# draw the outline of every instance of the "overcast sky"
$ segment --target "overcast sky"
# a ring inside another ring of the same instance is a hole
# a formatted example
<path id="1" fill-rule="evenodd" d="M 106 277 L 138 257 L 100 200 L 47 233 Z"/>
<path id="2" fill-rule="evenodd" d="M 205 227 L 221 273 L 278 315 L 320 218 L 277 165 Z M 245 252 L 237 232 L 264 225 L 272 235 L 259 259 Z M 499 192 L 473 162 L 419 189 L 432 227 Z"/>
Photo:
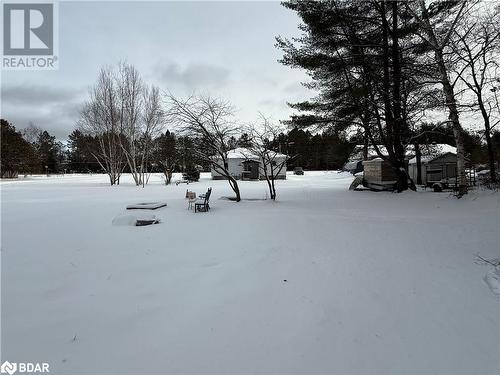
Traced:
<path id="1" fill-rule="evenodd" d="M 2 71 L 1 115 L 21 130 L 31 121 L 64 141 L 75 126 L 79 108 L 86 97 L 89 87 L 95 82 L 99 67 L 124 60 L 136 66 L 145 80 L 177 95 L 186 95 L 194 91 L 221 96 L 231 101 L 237 109 L 237 117 L 244 122 L 255 120 L 259 110 L 277 120 L 288 118 L 291 112 L 285 102 L 306 99 L 311 93 L 300 85 L 307 78 L 304 72 L 290 69 L 277 62 L 282 53 L 274 47 L 276 35 L 297 36 L 299 20 L 295 13 L 282 7 L 278 2 L 60 2 L 59 7 L 59 71 Z"/>

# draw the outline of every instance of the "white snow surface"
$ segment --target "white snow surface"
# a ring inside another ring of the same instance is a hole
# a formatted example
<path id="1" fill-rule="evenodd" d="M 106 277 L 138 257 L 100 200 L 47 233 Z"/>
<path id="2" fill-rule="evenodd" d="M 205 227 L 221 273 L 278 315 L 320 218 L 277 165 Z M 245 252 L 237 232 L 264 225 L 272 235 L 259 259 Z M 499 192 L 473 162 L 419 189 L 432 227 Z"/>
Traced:
<path id="1" fill-rule="evenodd" d="M 306 172 L 304 176 L 287 175 L 287 180 L 277 182 L 278 202 L 266 201 L 266 182 L 239 182 L 244 200 L 238 203 L 217 198 L 231 195 L 227 181 L 213 181 L 204 173 L 200 182 L 189 184 L 188 189 L 200 194 L 213 187 L 210 213 L 197 213 L 187 210 L 186 185 L 163 186 L 161 176 L 153 176 L 145 189 L 133 186 L 130 176 L 123 176 L 121 186 L 110 187 L 104 175 L 27 178 L 1 183 L 2 359 L 12 362 L 49 362 L 51 374 L 462 374 L 498 374 L 500 370 L 500 300 L 485 280 L 499 281 L 490 267 L 473 263 L 477 253 L 486 258 L 500 257 L 499 193 L 476 191 L 459 200 L 447 193 L 419 192 L 391 193 L 347 190 L 353 176 L 343 172 Z M 151 212 L 162 221 L 157 225 L 142 227 L 112 225 L 112 219 L 124 213 L 126 205 L 150 201 L 167 201 L 169 206 Z"/>

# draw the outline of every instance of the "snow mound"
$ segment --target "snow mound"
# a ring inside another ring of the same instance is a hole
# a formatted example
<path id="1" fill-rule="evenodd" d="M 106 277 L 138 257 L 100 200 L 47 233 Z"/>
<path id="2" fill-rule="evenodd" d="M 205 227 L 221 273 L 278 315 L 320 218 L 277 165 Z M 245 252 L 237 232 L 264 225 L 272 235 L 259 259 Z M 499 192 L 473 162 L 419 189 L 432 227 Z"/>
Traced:
<path id="1" fill-rule="evenodd" d="M 490 289 L 496 296 L 496 297 L 500 298 L 500 267 L 495 267 L 495 268 L 491 270 L 485 275 L 484 280 Z"/>
<path id="2" fill-rule="evenodd" d="M 138 221 L 144 222 L 145 221 L 156 221 L 157 219 L 155 215 L 144 215 L 123 214 L 116 216 L 112 221 L 112 225 L 117 226 L 136 226 Z"/>

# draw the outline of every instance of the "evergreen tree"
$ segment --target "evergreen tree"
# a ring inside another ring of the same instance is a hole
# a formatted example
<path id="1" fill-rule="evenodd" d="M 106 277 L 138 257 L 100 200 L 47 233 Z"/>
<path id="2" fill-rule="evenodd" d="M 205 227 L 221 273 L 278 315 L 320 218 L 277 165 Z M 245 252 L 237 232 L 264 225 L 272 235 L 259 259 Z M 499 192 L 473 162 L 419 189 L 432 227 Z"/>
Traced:
<path id="1" fill-rule="evenodd" d="M 98 146 L 98 142 L 94 137 L 85 134 L 76 128 L 68 137 L 68 167 L 71 171 L 80 173 L 97 172 L 101 170 L 101 168 L 92 155 L 93 151 L 97 150 Z"/>
<path id="2" fill-rule="evenodd" d="M 63 165 L 64 158 L 63 151 L 63 147 L 62 143 L 57 141 L 55 136 L 50 135 L 47 131 L 43 131 L 39 136 L 36 145 L 37 152 L 42 168 L 42 170 L 48 173 L 58 173 L 63 171 Z"/>
<path id="3" fill-rule="evenodd" d="M 182 160 L 182 150 L 181 145 L 175 134 L 167 130 L 167 131 L 156 138 L 152 155 L 153 162 L 157 164 L 164 175 L 166 185 L 170 184 L 173 172 L 178 167 Z"/>
<path id="4" fill-rule="evenodd" d="M 15 127 L 5 120 L 1 118 L 1 136 L 1 155 L 0 159 L 1 163 L 1 177 L 16 177 L 18 173 L 31 173 L 36 172 L 37 163 L 34 163 L 36 156 L 35 150 L 31 144 L 24 139 L 20 132 L 17 131 Z"/>
<path id="5" fill-rule="evenodd" d="M 372 144 L 380 157 L 390 163 L 398 176 L 398 191 L 408 189 L 408 177 L 404 170 L 405 146 L 408 142 L 415 113 L 421 110 L 422 103 L 428 103 L 433 97 L 420 78 L 433 73 L 432 68 L 422 69 L 414 35 L 415 22 L 400 2 L 339 0 L 323 1 L 307 1 L 292 0 L 284 2 L 284 6 L 297 12 L 303 23 L 300 28 L 303 32 L 302 37 L 289 40 L 277 37 L 277 46 L 284 51 L 283 64 L 306 70 L 312 80 L 304 85 L 319 93 L 318 97 L 291 106 L 303 113 L 293 117 L 288 123 L 303 128 L 322 128 L 333 129 L 339 133 L 348 129 L 359 130 Z M 377 144 L 384 144 L 386 152 L 382 153 L 378 148 Z"/>

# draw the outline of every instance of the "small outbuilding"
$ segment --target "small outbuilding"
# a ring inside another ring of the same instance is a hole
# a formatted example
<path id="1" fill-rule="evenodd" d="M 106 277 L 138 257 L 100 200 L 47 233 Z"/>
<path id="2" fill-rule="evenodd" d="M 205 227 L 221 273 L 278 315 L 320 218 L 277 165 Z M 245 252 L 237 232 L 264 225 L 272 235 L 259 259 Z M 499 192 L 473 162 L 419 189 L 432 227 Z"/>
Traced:
<path id="1" fill-rule="evenodd" d="M 376 160 L 380 158 L 374 146 L 369 146 L 365 151 L 363 145 L 356 145 L 350 155 L 347 161 L 341 170 L 356 174 L 363 171 L 364 167 L 366 161 Z M 405 155 L 405 159 L 407 160 L 412 157 L 413 157 L 414 153 L 413 146 L 410 145 L 407 149 Z M 383 155 L 388 155 L 388 153 L 385 146 L 381 145 L 377 145 L 377 147 L 382 154 Z"/>
<path id="2" fill-rule="evenodd" d="M 348 161 L 344 166 L 343 170 L 348 171 L 356 175 L 361 172 L 363 172 L 363 177 L 356 181 L 354 187 L 361 183 L 366 187 L 373 190 L 394 190 L 398 179 L 396 172 L 389 162 L 381 159 L 376 151 L 376 147 L 383 156 L 389 154 L 383 145 L 377 145 L 377 147 L 369 146 L 365 151 L 363 145 L 357 145 L 351 154 Z M 411 156 L 412 149 L 408 148 L 406 152 L 406 161 L 410 154 Z M 363 160 L 364 156 L 368 159 Z"/>
<path id="3" fill-rule="evenodd" d="M 419 174 L 417 164 L 417 150 L 420 154 L 420 168 L 421 184 L 431 187 L 436 187 L 437 190 L 450 187 L 456 183 L 457 169 L 457 165 L 456 148 L 446 144 L 431 144 L 427 145 L 420 145 L 418 151 L 412 144 L 407 148 L 404 168 L 406 169 L 410 178 L 417 184 Z M 359 161 L 360 156 L 360 150 L 358 146 L 344 169 L 356 174 L 361 170 L 364 172 L 362 182 L 365 187 L 376 190 L 393 190 L 398 179 L 396 172 L 389 162 L 377 157 L 373 147 L 368 148 L 368 160 L 363 161 Z M 378 146 L 381 153 L 385 155 L 385 148 Z"/>
<path id="4" fill-rule="evenodd" d="M 421 183 L 426 186 L 441 190 L 455 184 L 457 175 L 457 161 L 456 148 L 446 144 L 437 144 L 432 146 L 429 150 L 423 149 L 422 155 L 420 159 L 420 169 Z M 417 157 L 413 157 L 409 162 L 408 171 L 409 175 L 414 181 L 418 180 L 419 169 Z"/>
<path id="5" fill-rule="evenodd" d="M 265 179 L 263 164 L 259 157 L 246 148 L 237 148 L 228 152 L 228 170 L 233 177 L 238 180 L 260 180 Z M 271 167 L 278 168 L 284 163 L 285 163 L 279 172 L 276 170 L 276 179 L 286 179 L 286 165 L 287 155 L 276 153 L 274 159 L 276 166 L 268 166 L 268 173 L 271 173 Z M 213 180 L 222 179 L 226 178 L 211 166 L 211 175 Z"/>
<path id="6" fill-rule="evenodd" d="M 374 190 L 394 190 L 398 179 L 396 172 L 389 162 L 385 161 L 380 158 L 376 158 L 371 160 L 363 161 L 363 184 L 364 186 Z"/>

